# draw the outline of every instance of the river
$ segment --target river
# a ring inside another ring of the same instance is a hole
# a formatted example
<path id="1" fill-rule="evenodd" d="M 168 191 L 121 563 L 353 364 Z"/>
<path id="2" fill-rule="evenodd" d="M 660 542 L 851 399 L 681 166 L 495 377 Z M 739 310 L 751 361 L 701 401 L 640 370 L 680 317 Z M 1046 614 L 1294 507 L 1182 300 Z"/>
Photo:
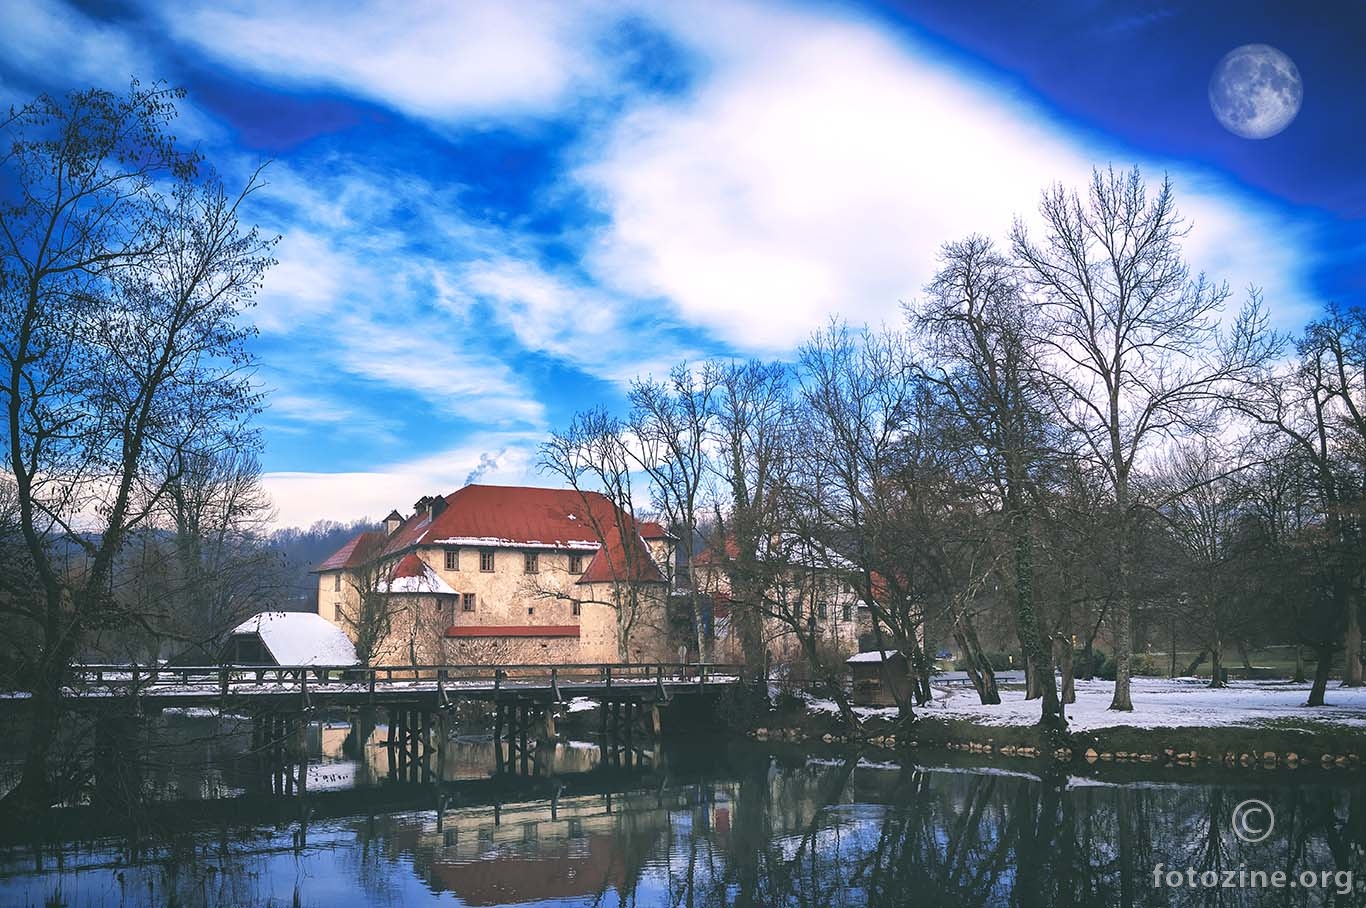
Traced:
<path id="1" fill-rule="evenodd" d="M 386 779 L 388 755 L 378 728 L 359 751 L 346 747 L 347 725 L 314 722 L 305 734 L 308 759 L 289 795 L 244 756 L 241 731 L 227 718 L 166 718 L 137 778 L 157 802 L 120 813 L 82 805 L 60 810 L 50 829 L 16 830 L 0 817 L 0 906 L 422 906 L 426 905 L 683 906 L 1284 905 L 1365 904 L 1356 875 L 1366 870 L 1366 789 L 1354 775 L 1239 772 L 1223 780 L 1152 768 L 1145 777 L 1042 776 L 1039 761 L 974 765 L 921 754 L 903 760 L 827 751 L 769 750 L 741 740 L 700 737 L 665 742 L 635 766 L 607 766 L 591 742 L 561 744 L 535 778 L 490 777 L 492 746 L 487 739 L 456 739 L 446 746 L 444 783 L 400 783 Z M 1248 800 L 1262 801 L 1268 811 L 1245 818 Z"/>

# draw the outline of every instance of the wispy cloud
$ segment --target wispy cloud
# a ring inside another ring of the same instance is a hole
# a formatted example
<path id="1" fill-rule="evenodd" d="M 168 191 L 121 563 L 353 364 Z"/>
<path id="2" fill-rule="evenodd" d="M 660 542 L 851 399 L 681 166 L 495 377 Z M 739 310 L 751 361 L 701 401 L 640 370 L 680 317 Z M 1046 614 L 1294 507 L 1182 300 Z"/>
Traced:
<path id="1" fill-rule="evenodd" d="M 1140 163 L 1154 181 L 1169 171 L 1193 230 L 1186 247 L 1195 266 L 1236 286 L 1261 285 L 1279 323 L 1293 325 L 1317 305 L 1308 288 L 1314 252 L 1293 212 L 1192 163 L 1155 158 L 1078 128 L 959 58 L 844 5 L 725 0 L 682 4 L 478 0 L 379 5 L 281 4 L 256 0 L 180 5 L 146 3 L 143 18 L 122 29 L 47 0 L 9 14 L 0 46 L 14 68 L 37 71 L 62 58 L 76 79 L 119 87 L 134 70 L 145 77 L 179 55 L 193 54 L 225 81 L 246 72 L 258 89 L 302 96 L 320 90 L 366 110 L 374 103 L 395 112 L 393 134 L 324 137 L 293 147 L 268 169 L 249 216 L 285 236 L 253 316 L 262 331 L 264 382 L 274 389 L 270 431 L 317 434 L 317 470 L 269 475 L 285 523 L 373 514 L 466 479 L 534 481 L 534 449 L 543 431 L 569 418 L 532 360 L 552 362 L 554 371 L 617 383 L 707 354 L 786 355 L 833 312 L 855 321 L 893 321 L 931 276 L 939 244 L 973 231 L 1002 236 L 1016 214 L 1030 217 L 1046 184 L 1085 185 L 1092 165 Z M 544 126 L 556 143 L 519 194 L 523 211 L 500 211 L 496 192 L 477 196 L 479 172 L 448 178 L 440 164 L 507 126 L 522 139 Z M 212 144 L 215 164 L 240 179 L 260 162 L 190 104 L 188 131 Z M 678 54 L 644 53 L 624 28 L 640 22 Z M 387 464 L 364 472 L 326 474 L 328 466 L 369 461 Z M 157 25 L 170 37 L 142 42 Z M 371 442 L 363 458 L 349 442 Z"/>
<path id="2" fill-rule="evenodd" d="M 271 472 L 264 475 L 264 484 L 276 507 L 277 526 L 307 526 L 318 520 L 351 521 L 363 515 L 378 519 L 395 507 L 405 511 L 422 495 L 454 492 L 472 476 L 485 483 L 534 484 L 540 481 L 536 466 L 537 449 L 542 437 L 536 433 L 479 433 L 457 447 L 435 451 L 422 457 L 378 466 L 373 470 L 349 472 Z"/>
<path id="3" fill-rule="evenodd" d="M 575 87 L 601 79 L 601 64 L 589 39 L 607 5 L 534 0 L 512 4 L 490 0 L 465 0 L 456 4 L 434 0 L 402 3 L 281 3 L 241 0 L 231 4 L 156 6 L 165 27 L 181 41 L 241 69 L 294 84 L 333 87 L 387 104 L 416 116 L 438 119 L 475 116 L 507 117 L 552 112 L 573 100 Z"/>

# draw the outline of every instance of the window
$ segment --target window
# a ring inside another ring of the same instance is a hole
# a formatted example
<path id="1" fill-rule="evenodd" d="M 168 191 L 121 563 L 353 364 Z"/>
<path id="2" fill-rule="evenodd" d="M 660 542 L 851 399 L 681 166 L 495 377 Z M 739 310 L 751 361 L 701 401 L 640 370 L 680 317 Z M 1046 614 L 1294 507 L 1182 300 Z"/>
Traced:
<path id="1" fill-rule="evenodd" d="M 495 561 L 495 553 L 492 551 L 480 551 L 480 570 L 483 572 L 490 572 L 494 571 Z"/>
<path id="2" fill-rule="evenodd" d="M 569 572 L 574 573 L 583 573 L 583 554 L 571 554 L 569 557 Z"/>
<path id="3" fill-rule="evenodd" d="M 445 569 L 448 571 L 459 571 L 459 550 L 445 550 Z"/>
<path id="4" fill-rule="evenodd" d="M 827 618 L 828 610 L 827 604 L 823 601 L 818 603 L 817 608 L 817 617 L 823 620 Z"/>
<path id="5" fill-rule="evenodd" d="M 527 613 L 529 616 L 534 615 L 535 611 L 535 607 L 528 607 L 527 609 Z"/>
<path id="6" fill-rule="evenodd" d="M 474 612 L 476 598 L 474 593 L 464 593 L 462 599 L 462 610 L 465 612 Z"/>
<path id="7" fill-rule="evenodd" d="M 841 616 L 843 621 L 848 622 L 852 620 L 853 605 L 847 602 L 841 606 Z"/>
<path id="8" fill-rule="evenodd" d="M 571 611 L 573 616 L 581 616 L 581 602 L 578 600 L 571 600 Z"/>
<path id="9" fill-rule="evenodd" d="M 531 574 L 538 573 L 538 554 L 533 552 L 524 553 L 524 573 Z"/>
<path id="10" fill-rule="evenodd" d="M 334 592 L 341 591 L 341 574 L 337 573 L 334 577 Z"/>

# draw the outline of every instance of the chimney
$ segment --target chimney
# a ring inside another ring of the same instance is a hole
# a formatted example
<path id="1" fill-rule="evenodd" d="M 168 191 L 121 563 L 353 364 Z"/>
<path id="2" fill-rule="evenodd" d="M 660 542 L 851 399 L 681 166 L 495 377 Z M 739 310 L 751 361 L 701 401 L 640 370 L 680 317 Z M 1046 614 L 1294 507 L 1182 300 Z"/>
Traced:
<path id="1" fill-rule="evenodd" d="M 432 520 L 435 520 L 446 509 L 448 504 L 444 495 L 437 495 L 431 497 L 430 507 Z"/>
<path id="2" fill-rule="evenodd" d="M 402 524 L 404 519 L 398 511 L 394 510 L 384 519 L 384 524 L 386 535 L 393 535 L 399 528 Z"/>

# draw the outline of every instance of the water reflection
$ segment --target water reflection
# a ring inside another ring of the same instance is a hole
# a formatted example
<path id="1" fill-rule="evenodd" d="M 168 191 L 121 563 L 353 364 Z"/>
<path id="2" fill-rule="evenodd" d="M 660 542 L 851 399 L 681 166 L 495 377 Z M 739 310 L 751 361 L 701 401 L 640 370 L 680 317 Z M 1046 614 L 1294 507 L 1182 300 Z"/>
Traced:
<path id="1" fill-rule="evenodd" d="M 1246 775 L 1238 785 L 1108 784 L 978 768 L 872 764 L 852 758 L 784 759 L 741 745 L 669 746 L 657 767 L 630 774 L 603 768 L 590 745 L 556 750 L 558 777 L 502 782 L 488 779 L 492 745 L 486 741 L 451 742 L 446 762 L 452 781 L 436 787 L 385 783 L 384 750 L 372 734 L 360 757 L 348 757 L 347 727 L 321 726 L 310 732 L 307 795 L 290 799 L 252 795 L 164 818 L 158 834 L 67 836 L 52 846 L 10 846 L 0 851 L 0 905 L 472 905 L 886 906 L 1075 905 L 1361 905 L 1363 896 L 1319 889 L 1155 889 L 1154 867 L 1203 870 L 1366 871 L 1366 790 L 1360 784 L 1286 783 Z M 1248 845 L 1232 835 L 1231 810 L 1248 796 L 1262 798 L 1276 813 L 1276 835 Z M 211 797 L 235 791 L 228 769 L 224 785 L 200 789 Z"/>

